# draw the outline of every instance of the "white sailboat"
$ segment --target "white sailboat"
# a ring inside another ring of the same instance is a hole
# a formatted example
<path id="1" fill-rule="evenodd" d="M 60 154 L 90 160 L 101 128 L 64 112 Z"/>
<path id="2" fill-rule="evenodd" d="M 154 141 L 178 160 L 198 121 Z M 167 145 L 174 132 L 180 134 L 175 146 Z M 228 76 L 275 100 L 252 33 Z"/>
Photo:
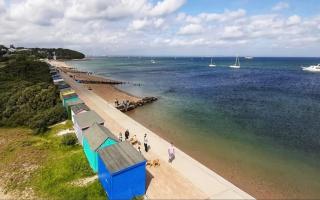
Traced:
<path id="1" fill-rule="evenodd" d="M 228 67 L 233 68 L 240 68 L 240 63 L 239 58 L 237 55 L 236 60 L 234 65 L 231 65 Z"/>
<path id="2" fill-rule="evenodd" d="M 320 64 L 316 64 L 318 65 L 312 65 L 308 67 L 302 67 L 302 70 L 306 71 L 315 72 L 320 72 Z"/>
<path id="3" fill-rule="evenodd" d="M 216 66 L 213 62 L 213 58 L 211 58 L 211 64 L 210 62 L 209 67 L 215 67 Z"/>

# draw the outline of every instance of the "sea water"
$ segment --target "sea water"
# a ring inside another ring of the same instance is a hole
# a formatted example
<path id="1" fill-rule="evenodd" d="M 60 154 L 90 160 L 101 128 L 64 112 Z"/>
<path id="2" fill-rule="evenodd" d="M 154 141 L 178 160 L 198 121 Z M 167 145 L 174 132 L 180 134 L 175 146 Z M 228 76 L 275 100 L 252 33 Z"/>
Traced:
<path id="1" fill-rule="evenodd" d="M 138 109 L 127 114 L 174 143 L 192 156 L 229 180 L 236 185 L 258 198 L 320 198 L 320 78 L 320 74 L 302 71 L 300 67 L 320 63 L 320 58 L 260 58 L 248 59 L 240 58 L 241 69 L 232 69 L 227 67 L 235 62 L 235 58 L 227 57 L 214 58 L 216 68 L 208 67 L 211 58 L 204 58 L 180 57 L 174 58 L 158 57 L 100 57 L 82 61 L 74 61 L 68 62 L 79 69 L 89 71 L 110 78 L 129 82 L 118 87 L 137 96 L 159 96 L 159 101 Z M 155 60 L 154 65 L 150 60 Z"/>

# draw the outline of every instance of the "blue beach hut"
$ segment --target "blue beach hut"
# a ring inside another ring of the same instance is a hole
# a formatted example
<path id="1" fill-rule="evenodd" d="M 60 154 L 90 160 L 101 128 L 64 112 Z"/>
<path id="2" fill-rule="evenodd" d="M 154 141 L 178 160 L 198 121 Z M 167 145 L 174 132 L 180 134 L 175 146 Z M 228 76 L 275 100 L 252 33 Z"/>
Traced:
<path id="1" fill-rule="evenodd" d="M 69 85 L 64 82 L 60 82 L 57 86 L 60 91 L 62 90 L 71 89 Z"/>
<path id="2" fill-rule="evenodd" d="M 118 142 L 118 141 L 110 131 L 105 127 L 96 123 L 95 123 L 87 129 L 83 131 L 83 146 L 84 152 L 88 160 L 90 165 L 94 172 L 97 172 L 98 166 L 98 150 L 101 149 L 105 148 L 114 144 Z"/>
<path id="3" fill-rule="evenodd" d="M 141 196 L 145 194 L 146 186 L 146 161 L 142 154 L 137 151 L 128 141 L 118 143 L 103 149 L 98 150 L 99 155 L 98 160 L 98 174 L 99 180 L 103 187 L 107 195 L 110 200 L 119 199 L 131 199 L 137 196 Z"/>
<path id="4" fill-rule="evenodd" d="M 83 142 L 83 131 L 87 129 L 92 125 L 95 123 L 102 125 L 104 124 L 104 120 L 94 111 L 91 110 L 89 111 L 78 114 L 74 116 L 74 129 L 79 142 L 82 146 Z"/>
<path id="5" fill-rule="evenodd" d="M 63 82 L 65 81 L 61 78 L 56 78 L 58 79 L 53 79 L 53 83 L 56 85 L 58 85 Z"/>

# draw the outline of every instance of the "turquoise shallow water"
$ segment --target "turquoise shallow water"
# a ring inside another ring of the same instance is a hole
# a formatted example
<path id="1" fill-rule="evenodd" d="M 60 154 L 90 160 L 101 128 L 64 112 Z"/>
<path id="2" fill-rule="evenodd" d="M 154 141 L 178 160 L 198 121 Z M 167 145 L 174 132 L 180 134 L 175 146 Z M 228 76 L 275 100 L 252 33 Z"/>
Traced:
<path id="1" fill-rule="evenodd" d="M 320 58 L 255 58 L 251 60 L 240 59 L 241 69 L 236 70 L 226 67 L 234 62 L 234 58 L 215 58 L 217 68 L 208 68 L 209 58 L 118 58 L 96 58 L 85 61 L 75 61 L 69 62 L 78 68 L 111 78 L 128 81 L 129 83 L 119 87 L 136 95 L 145 96 L 153 95 L 160 97 L 159 101 L 128 114 L 175 143 L 184 150 L 246 191 L 260 198 L 272 197 L 284 198 L 320 198 L 320 136 L 319 132 L 320 128 L 319 118 L 320 114 L 320 74 L 309 73 L 301 71 L 301 66 L 306 66 L 320 62 Z M 156 60 L 157 64 L 151 64 L 150 59 Z M 138 87 L 135 83 L 142 84 Z"/>

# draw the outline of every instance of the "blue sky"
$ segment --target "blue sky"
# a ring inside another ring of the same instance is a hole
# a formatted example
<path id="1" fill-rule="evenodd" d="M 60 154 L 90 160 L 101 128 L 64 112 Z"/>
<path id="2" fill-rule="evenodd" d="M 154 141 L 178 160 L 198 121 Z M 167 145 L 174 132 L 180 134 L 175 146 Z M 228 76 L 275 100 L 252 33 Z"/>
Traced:
<path id="1" fill-rule="evenodd" d="M 268 14 L 274 5 L 280 2 L 279 0 L 189 0 L 186 4 L 181 7 L 181 11 L 186 13 L 195 14 L 203 12 L 222 12 L 227 9 L 231 10 L 241 8 L 247 10 L 248 14 Z M 285 1 L 281 1 L 290 4 L 290 8 L 282 11 L 282 13 L 287 15 L 292 14 L 298 14 L 302 16 L 311 16 L 316 14 L 320 14 L 320 4 L 319 0 L 289 0 Z"/>
<path id="2" fill-rule="evenodd" d="M 12 43 L 18 46 L 35 47 L 60 47 L 76 49 L 90 55 L 134 55 L 141 56 L 145 55 L 154 56 L 227 56 L 241 55 L 264 56 L 320 56 L 320 0 L 121 0 L 74 0 L 70 1 L 60 0 L 54 0 L 49 2 L 45 0 L 0 0 L 0 43 L 7 45 Z"/>

